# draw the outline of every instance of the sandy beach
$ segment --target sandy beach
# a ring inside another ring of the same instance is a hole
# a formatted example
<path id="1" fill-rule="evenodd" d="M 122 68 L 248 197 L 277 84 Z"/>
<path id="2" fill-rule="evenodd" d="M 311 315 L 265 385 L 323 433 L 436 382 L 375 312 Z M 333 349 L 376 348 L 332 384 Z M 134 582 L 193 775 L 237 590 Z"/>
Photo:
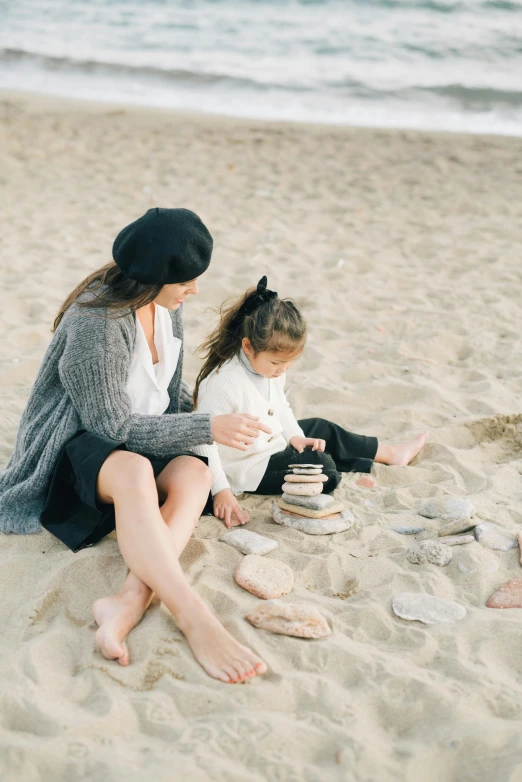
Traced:
<path id="1" fill-rule="evenodd" d="M 131 663 L 126 669 L 104 659 L 95 647 L 91 604 L 119 587 L 127 571 L 114 536 L 75 555 L 49 534 L 0 537 L 2 600 L 0 604 L 0 777 L 3 782 L 226 780 L 230 782 L 349 780 L 353 782 L 522 782 L 522 610 L 485 609 L 487 597 L 508 579 L 522 576 L 519 550 L 493 551 L 476 542 L 455 548 L 449 566 L 413 565 L 404 556 L 413 539 L 390 531 L 391 524 L 423 524 L 417 540 L 436 537 L 438 524 L 416 514 L 419 499 L 451 494 L 473 501 L 479 521 L 493 521 L 514 532 L 522 523 L 522 384 L 520 347 L 522 214 L 522 138 L 356 129 L 243 121 L 4 93 L 0 98 L 1 287 L 0 330 L 0 466 L 5 465 L 13 448 L 18 421 L 48 342 L 56 310 L 69 291 L 89 273 L 108 261 L 115 233 L 152 205 L 183 206 L 198 211 L 213 234 L 216 250 L 198 296 L 185 307 L 185 379 L 193 383 L 201 362 L 193 351 L 215 320 L 209 309 L 267 274 L 270 287 L 294 299 L 309 321 L 310 338 L 304 354 L 288 378 L 289 397 L 299 418 L 322 415 L 356 432 L 399 443 L 428 428 L 428 444 L 410 468 L 374 467 L 375 489 L 359 488 L 354 474 L 346 475 L 336 494 L 356 514 L 353 529 L 330 537 L 314 537 L 276 525 L 270 517 L 271 498 L 247 497 L 252 530 L 276 539 L 280 547 L 266 556 L 286 562 L 295 571 L 296 585 L 286 600 L 316 606 L 334 629 L 326 640 L 309 641 L 268 634 L 243 620 L 258 599 L 234 583 L 233 572 L 242 555 L 219 540 L 226 528 L 216 518 L 203 517 L 181 560 L 190 580 L 228 629 L 269 664 L 268 675 L 240 686 L 224 685 L 205 676 L 165 608 L 155 601 L 128 641 Z M 393 595 L 414 590 L 460 602 L 469 612 L 459 624 L 429 626 L 396 618 L 390 608 Z"/>

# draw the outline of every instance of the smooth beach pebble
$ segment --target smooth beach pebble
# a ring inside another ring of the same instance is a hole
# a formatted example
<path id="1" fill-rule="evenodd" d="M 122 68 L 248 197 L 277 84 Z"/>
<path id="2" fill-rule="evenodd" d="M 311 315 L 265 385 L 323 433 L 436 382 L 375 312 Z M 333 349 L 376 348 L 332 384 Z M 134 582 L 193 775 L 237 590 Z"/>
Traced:
<path id="1" fill-rule="evenodd" d="M 462 520 L 457 520 L 442 522 L 438 530 L 438 535 L 442 537 L 452 536 L 458 534 L 465 532 L 472 531 L 477 522 L 475 522 L 469 519 L 464 519 Z"/>
<path id="2" fill-rule="evenodd" d="M 457 535 L 445 537 L 442 537 L 439 539 L 439 543 L 451 546 L 465 544 L 475 541 L 474 535 Z"/>
<path id="3" fill-rule="evenodd" d="M 508 608 L 522 608 L 522 578 L 514 578 L 502 585 L 498 590 L 493 593 L 486 603 L 486 607 L 503 609 Z"/>
<path id="4" fill-rule="evenodd" d="M 318 475 L 322 473 L 322 468 L 320 467 L 316 469 L 294 469 L 293 468 L 292 473 L 298 475 Z"/>
<path id="5" fill-rule="evenodd" d="M 301 469 L 306 468 L 318 469 L 322 469 L 321 465 L 317 464 L 306 464 L 302 463 L 304 464 L 290 464 L 289 463 L 288 468 L 297 468 Z"/>
<path id="6" fill-rule="evenodd" d="M 323 487 L 322 483 L 289 483 L 285 482 L 282 487 L 283 491 L 288 494 L 302 496 L 313 496 L 321 494 Z"/>
<path id="7" fill-rule="evenodd" d="M 392 598 L 392 607 L 395 614 L 403 619 L 414 621 L 420 621 L 426 624 L 453 623 L 462 619 L 466 616 L 467 612 L 465 607 L 455 602 L 422 593 L 402 592 Z"/>
<path id="8" fill-rule="evenodd" d="M 331 630 L 326 620 L 316 608 L 289 603 L 278 600 L 270 600 L 259 605 L 244 616 L 255 627 L 279 634 L 310 639 L 317 639 L 326 637 L 331 634 Z"/>
<path id="9" fill-rule="evenodd" d="M 372 478 L 371 477 L 366 475 L 357 480 L 356 481 L 356 485 L 360 487 L 367 488 L 374 488 L 376 485 L 376 481 Z"/>
<path id="10" fill-rule="evenodd" d="M 308 518 L 283 511 L 275 502 L 272 507 L 272 518 L 277 523 L 300 531 L 312 535 L 327 535 L 345 531 L 351 527 L 355 519 L 351 511 L 345 509 L 340 513 L 318 519 Z"/>
<path id="11" fill-rule="evenodd" d="M 308 497 L 304 496 L 292 495 L 284 493 L 281 498 L 286 502 L 297 506 L 315 510 L 321 510 L 329 508 L 334 505 L 336 501 L 332 496 L 323 494 Z"/>
<path id="12" fill-rule="evenodd" d="M 328 481 L 328 477 L 324 474 L 306 475 L 297 475 L 292 473 L 285 476 L 285 481 L 293 483 L 324 483 Z"/>
<path id="13" fill-rule="evenodd" d="M 277 548 L 278 544 L 275 540 L 268 538 L 251 531 L 239 528 L 225 533 L 221 538 L 222 541 L 235 548 L 244 554 L 250 554 L 263 555 Z"/>
<path id="14" fill-rule="evenodd" d="M 506 551 L 518 547 L 519 543 L 515 534 L 501 527 L 489 522 L 485 522 L 476 526 L 474 532 L 475 538 L 485 547 L 495 550 Z"/>
<path id="15" fill-rule="evenodd" d="M 334 500 L 327 508 L 315 509 L 296 504 L 293 497 L 291 503 L 283 499 L 278 500 L 279 507 L 283 509 L 294 513 L 300 515 L 312 518 L 320 518 L 334 514 L 342 511 L 344 507 L 342 503 Z M 321 495 L 326 497 L 330 495 Z"/>
<path id="16" fill-rule="evenodd" d="M 292 590 L 294 582 L 294 575 L 289 566 L 282 562 L 250 554 L 242 559 L 236 569 L 234 577 L 238 585 L 260 598 L 265 599 L 275 599 L 287 594 Z"/>
<path id="17" fill-rule="evenodd" d="M 438 498 L 430 498 L 423 500 L 419 503 L 418 510 L 419 514 L 427 518 L 436 518 L 448 521 L 464 521 L 469 519 L 475 512 L 475 506 L 468 500 L 452 496 L 443 496 Z"/>
<path id="18" fill-rule="evenodd" d="M 408 549 L 406 556 L 409 562 L 413 564 L 431 564 L 439 566 L 446 566 L 453 559 L 453 554 L 450 548 L 434 540 L 427 540 L 416 543 Z"/>
<path id="19" fill-rule="evenodd" d="M 424 527 L 416 526 L 390 526 L 389 529 L 399 534 L 408 535 L 418 534 L 426 530 Z"/>

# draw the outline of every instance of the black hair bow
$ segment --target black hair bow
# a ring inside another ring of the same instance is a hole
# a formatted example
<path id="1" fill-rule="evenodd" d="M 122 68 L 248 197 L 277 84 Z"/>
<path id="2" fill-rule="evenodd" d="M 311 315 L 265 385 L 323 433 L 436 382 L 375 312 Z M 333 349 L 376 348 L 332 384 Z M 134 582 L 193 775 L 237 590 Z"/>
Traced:
<path id="1" fill-rule="evenodd" d="M 277 297 L 278 293 L 267 289 L 267 277 L 263 276 L 259 281 L 257 285 L 256 292 L 247 298 L 240 310 L 240 312 L 243 318 L 247 315 L 249 315 L 263 304 Z"/>
<path id="2" fill-rule="evenodd" d="M 263 304 L 278 297 L 278 293 L 267 289 L 267 277 L 263 276 L 259 281 L 256 288 L 256 292 L 246 299 L 229 326 L 229 330 L 239 334 L 243 321 L 245 317 L 253 313 L 259 307 Z"/>

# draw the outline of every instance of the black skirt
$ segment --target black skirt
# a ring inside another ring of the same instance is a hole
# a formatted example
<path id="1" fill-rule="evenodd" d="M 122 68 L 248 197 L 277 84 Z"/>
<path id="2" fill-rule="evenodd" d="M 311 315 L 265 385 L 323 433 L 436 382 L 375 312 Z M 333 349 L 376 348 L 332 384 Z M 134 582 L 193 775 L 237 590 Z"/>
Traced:
<path id="1" fill-rule="evenodd" d="M 124 443 L 80 430 L 65 444 L 60 453 L 53 473 L 49 490 L 40 523 L 74 552 L 93 545 L 115 529 L 114 505 L 100 502 L 96 496 L 96 485 L 98 474 L 106 458 L 116 449 L 128 450 Z M 179 451 L 162 458 L 146 456 L 151 462 L 155 478 L 175 457 L 187 455 L 208 463 L 207 458 L 188 451 Z M 212 499 L 210 493 L 203 513 L 212 513 Z"/>

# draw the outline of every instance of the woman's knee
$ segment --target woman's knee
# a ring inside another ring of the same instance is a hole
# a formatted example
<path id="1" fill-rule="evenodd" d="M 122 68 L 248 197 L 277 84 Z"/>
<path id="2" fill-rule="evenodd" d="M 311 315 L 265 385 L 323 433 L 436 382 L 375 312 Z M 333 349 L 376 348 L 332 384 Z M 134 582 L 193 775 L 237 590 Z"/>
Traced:
<path id="1" fill-rule="evenodd" d="M 209 491 L 214 479 L 212 471 L 206 463 L 199 459 L 193 458 L 192 461 L 196 463 L 191 465 L 192 470 L 193 469 L 198 481 L 205 485 L 205 486 Z"/>
<path id="2" fill-rule="evenodd" d="M 171 461 L 158 477 L 156 482 L 161 495 L 167 495 L 172 491 L 176 492 L 180 490 L 180 486 L 188 486 L 193 489 L 194 485 L 208 493 L 213 482 L 213 474 L 211 470 L 203 460 L 188 455 L 179 457 Z"/>
<path id="3" fill-rule="evenodd" d="M 107 458 L 101 468 L 97 480 L 97 493 L 102 502 L 113 502 L 116 494 L 126 492 L 140 490 L 147 490 L 154 485 L 154 472 L 150 461 L 145 457 L 135 453 L 123 450 L 118 450 L 112 452 Z"/>

